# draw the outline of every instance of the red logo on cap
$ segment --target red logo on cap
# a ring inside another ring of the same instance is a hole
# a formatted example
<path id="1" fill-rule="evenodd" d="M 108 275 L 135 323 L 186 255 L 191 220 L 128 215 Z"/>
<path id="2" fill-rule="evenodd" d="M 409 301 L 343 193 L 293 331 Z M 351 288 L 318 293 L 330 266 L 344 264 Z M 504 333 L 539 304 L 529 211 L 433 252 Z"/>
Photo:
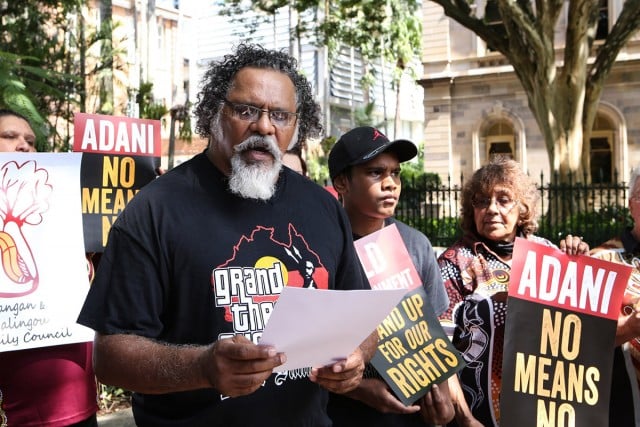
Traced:
<path id="1" fill-rule="evenodd" d="M 385 137 L 376 129 L 374 129 L 373 132 L 373 136 L 372 140 L 376 140 L 379 137 Z"/>

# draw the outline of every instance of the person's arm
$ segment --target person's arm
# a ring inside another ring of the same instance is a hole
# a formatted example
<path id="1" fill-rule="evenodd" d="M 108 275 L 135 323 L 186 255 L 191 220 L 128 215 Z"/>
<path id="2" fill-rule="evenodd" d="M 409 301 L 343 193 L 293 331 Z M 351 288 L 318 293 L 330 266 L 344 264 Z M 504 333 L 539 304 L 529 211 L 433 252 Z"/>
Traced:
<path id="1" fill-rule="evenodd" d="M 454 407 L 456 423 L 461 427 L 483 427 L 482 423 L 475 419 L 466 401 L 457 375 L 453 375 L 448 379 L 447 384 L 453 406 Z"/>
<path id="2" fill-rule="evenodd" d="M 361 350 L 364 363 L 368 363 L 372 359 L 376 352 L 379 338 L 378 337 L 378 333 L 376 329 L 360 344 L 359 349 Z"/>
<path id="3" fill-rule="evenodd" d="M 106 335 L 97 333 L 94 344 L 94 370 L 99 381 L 105 384 L 114 385 L 136 392 L 152 394 L 175 392 L 207 388 L 214 388 L 222 394 L 230 396 L 237 396 L 249 394 L 258 389 L 271 374 L 273 369 L 286 361 L 283 354 L 275 352 L 272 347 L 256 345 L 244 337 L 238 336 L 228 339 L 219 340 L 208 346 L 181 346 L 157 342 L 141 336 L 120 334 Z"/>
<path id="4" fill-rule="evenodd" d="M 624 307 L 628 314 L 621 313 L 618 318 L 616 333 L 615 345 L 618 346 L 635 338 L 640 337 L 640 311 L 640 299 L 636 298 Z"/>
<path id="5" fill-rule="evenodd" d="M 375 353 L 378 340 L 378 335 L 377 330 L 369 335 L 352 354 L 345 359 L 328 366 L 318 368 L 316 367 L 312 368 L 309 379 L 322 387 L 332 392 L 342 394 L 353 390 L 360 384 L 366 363 L 369 362 Z"/>

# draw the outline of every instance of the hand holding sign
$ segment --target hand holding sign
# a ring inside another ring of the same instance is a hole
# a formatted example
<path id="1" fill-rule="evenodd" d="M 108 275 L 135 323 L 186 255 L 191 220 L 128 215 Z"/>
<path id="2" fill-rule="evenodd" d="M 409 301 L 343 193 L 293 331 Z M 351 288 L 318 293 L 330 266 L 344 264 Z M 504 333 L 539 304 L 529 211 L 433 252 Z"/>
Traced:
<path id="1" fill-rule="evenodd" d="M 611 372 L 616 324 L 624 290 L 631 271 L 629 267 L 592 258 L 566 255 L 558 250 L 517 238 L 514 250 L 505 336 L 501 398 L 501 425 L 607 425 Z"/>
<path id="2" fill-rule="evenodd" d="M 369 234 L 355 242 L 356 250 L 370 282 L 372 289 L 404 288 L 410 290 L 378 327 L 379 342 L 378 349 L 371 362 L 403 404 L 409 405 L 427 393 L 433 384 L 441 383 L 464 366 L 460 356 L 446 336 L 437 318 L 433 312 L 420 278 L 413 264 L 396 226 L 392 224 L 375 233 Z"/>

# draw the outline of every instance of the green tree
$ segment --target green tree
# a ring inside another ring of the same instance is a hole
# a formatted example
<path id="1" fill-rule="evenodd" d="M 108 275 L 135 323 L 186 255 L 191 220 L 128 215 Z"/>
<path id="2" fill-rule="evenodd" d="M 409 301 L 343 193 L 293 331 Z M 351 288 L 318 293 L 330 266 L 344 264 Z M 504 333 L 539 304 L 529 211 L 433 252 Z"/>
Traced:
<path id="1" fill-rule="evenodd" d="M 32 93 L 27 89 L 27 85 L 44 81 L 49 83 L 53 89 L 58 81 L 56 77 L 37 67 L 26 65 L 31 58 L 23 57 L 6 52 L 0 51 L 0 107 L 10 109 L 20 113 L 29 119 L 36 134 L 36 150 L 41 151 L 48 151 L 47 137 L 50 127 L 46 119 L 40 112 L 36 106 L 37 102 L 32 98 Z M 24 77 L 17 77 L 18 73 Z"/>
<path id="2" fill-rule="evenodd" d="M 7 106 L 12 106 L 10 99 L 30 100 L 31 105 L 23 104 L 23 112 L 33 120 L 39 134 L 38 149 L 45 151 L 53 149 L 56 144 L 56 126 L 46 126 L 45 117 L 64 115 L 68 110 L 69 95 L 79 80 L 73 73 L 65 73 L 64 64 L 67 60 L 66 39 L 68 24 L 67 17 L 81 8 L 82 0 L 40 0 L 27 2 L 0 2 L 0 51 L 4 53 L 0 60 L 3 75 L 0 96 Z M 46 143 L 43 136 L 51 130 L 51 143 Z"/>
<path id="3" fill-rule="evenodd" d="M 362 83 L 366 90 L 378 77 L 375 68 L 369 65 L 373 60 L 380 59 L 393 66 L 392 83 L 397 92 L 402 74 L 408 72 L 415 76 L 415 67 L 421 51 L 421 20 L 417 13 L 421 3 L 416 0 L 366 0 L 362 1 L 344 0 L 331 1 L 309 0 L 256 0 L 249 3 L 239 0 L 222 0 L 217 4 L 222 6 L 221 14 L 230 16 L 238 22 L 244 23 L 249 34 L 256 30 L 259 23 L 269 22 L 278 9 L 288 7 L 295 11 L 298 17 L 308 14 L 318 15 L 322 17 L 318 24 L 315 19 L 298 19 L 292 31 L 291 39 L 299 41 L 304 36 L 310 37 L 319 45 L 328 46 L 330 62 L 335 58 L 339 48 L 344 45 L 357 49 L 362 56 L 365 67 Z M 249 10 L 259 14 L 246 14 Z M 396 125 L 400 121 L 396 115 Z M 246 16 L 255 16 L 248 20 Z"/>
<path id="4" fill-rule="evenodd" d="M 481 3 L 473 0 L 430 0 L 442 6 L 445 14 L 476 34 L 495 50 L 503 54 L 510 63 L 528 98 L 528 103 L 544 138 L 551 168 L 565 178 L 572 172 L 581 177 L 583 170 L 589 170 L 589 156 L 583 149 L 583 141 L 589 139 L 602 93 L 604 81 L 609 74 L 619 52 L 640 27 L 640 0 L 626 0 L 615 23 L 603 43 L 594 44 L 599 18 L 599 2 L 595 0 L 546 0 L 533 2 L 529 0 L 490 0 Z M 565 10 L 567 19 L 562 62 L 558 65 L 555 41 L 559 21 Z M 502 20 L 501 26 L 485 21 L 485 6 L 496 5 Z"/>
<path id="5" fill-rule="evenodd" d="M 331 149 L 336 142 L 336 138 L 332 136 L 327 136 L 321 140 L 319 144 L 314 148 L 314 152 L 306 159 L 309 177 L 311 179 L 319 184 L 324 185 L 329 183 L 330 179 L 328 167 L 328 155 Z"/>
<path id="6" fill-rule="evenodd" d="M 153 82 L 146 82 L 142 81 L 136 97 L 136 101 L 140 107 L 140 117 L 146 119 L 161 120 L 170 111 L 163 103 L 155 101 L 153 97 Z"/>
<path id="7" fill-rule="evenodd" d="M 354 114 L 354 119 L 356 127 L 363 126 L 371 126 L 377 128 L 381 128 L 384 126 L 384 122 L 375 123 L 374 113 L 375 103 L 371 102 L 365 105 L 365 106 L 355 109 Z"/>
<path id="8" fill-rule="evenodd" d="M 33 111 L 24 112 L 32 118 L 36 111 L 40 118 L 35 122 L 44 124 L 49 132 L 43 131 L 39 149 L 66 151 L 70 148 L 69 137 L 73 123 L 73 114 L 77 111 L 93 111 L 108 112 L 113 109 L 113 71 L 121 69 L 123 51 L 116 47 L 119 41 L 112 43 L 113 24 L 110 19 L 102 19 L 100 29 L 87 26 L 85 17 L 88 12 L 85 0 L 36 0 L 27 2 L 0 2 L 0 52 L 6 53 L 0 59 L 0 99 L 14 97 L 16 89 L 20 89 L 20 99 L 32 101 Z M 87 106 L 90 93 L 87 87 L 95 87 L 98 91 L 94 97 L 100 100 L 97 107 Z M 45 144 L 44 137 L 47 133 L 49 141 Z M 103 84 L 92 84 L 95 80 Z M 92 51 L 101 52 L 96 55 Z"/>
<path id="9" fill-rule="evenodd" d="M 100 0 L 99 3 L 102 20 L 101 30 L 104 34 L 100 44 L 100 59 L 98 65 L 100 72 L 98 76 L 99 94 L 99 103 L 97 111 L 104 114 L 113 114 L 114 108 L 113 55 L 111 55 L 113 51 L 113 41 L 112 0 Z"/>

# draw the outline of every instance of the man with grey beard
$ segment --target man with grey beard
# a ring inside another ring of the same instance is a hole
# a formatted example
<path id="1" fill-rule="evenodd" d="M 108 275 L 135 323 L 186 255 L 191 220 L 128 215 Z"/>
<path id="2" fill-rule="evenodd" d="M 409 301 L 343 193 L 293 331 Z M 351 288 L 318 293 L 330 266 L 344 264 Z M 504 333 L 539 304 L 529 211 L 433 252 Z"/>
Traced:
<path id="1" fill-rule="evenodd" d="M 296 60 L 284 53 L 244 44 L 211 66 L 205 75 L 195 111 L 197 133 L 209 139 L 208 149 L 145 186 L 126 207 L 111 229 L 105 253 L 78 321 L 96 331 L 94 347 L 95 369 L 99 381 L 133 391 L 133 410 L 137 426 L 332 426 L 326 412 L 327 392 L 347 393 L 360 383 L 364 366 L 375 350 L 375 332 L 346 358 L 329 366 L 274 373 L 274 369 L 285 362 L 286 355 L 258 342 L 283 286 L 305 287 L 310 283 L 317 289 L 368 289 L 368 284 L 354 250 L 349 222 L 337 201 L 321 187 L 282 165 L 282 153 L 321 131 L 319 111 L 308 82 L 296 69 Z M 314 266 L 308 277 L 304 273 L 307 262 Z"/>
<path id="2" fill-rule="evenodd" d="M 275 185 L 282 166 L 281 156 L 276 141 L 270 136 L 257 136 L 251 136 L 238 145 L 234 147 L 234 153 L 231 159 L 231 174 L 229 178 L 229 187 L 232 192 L 246 198 L 266 200 L 270 199 L 273 195 L 275 191 Z M 273 156 L 273 161 L 271 164 L 258 162 L 254 163 L 247 162 L 242 158 L 242 153 L 248 150 L 263 148 Z"/>

